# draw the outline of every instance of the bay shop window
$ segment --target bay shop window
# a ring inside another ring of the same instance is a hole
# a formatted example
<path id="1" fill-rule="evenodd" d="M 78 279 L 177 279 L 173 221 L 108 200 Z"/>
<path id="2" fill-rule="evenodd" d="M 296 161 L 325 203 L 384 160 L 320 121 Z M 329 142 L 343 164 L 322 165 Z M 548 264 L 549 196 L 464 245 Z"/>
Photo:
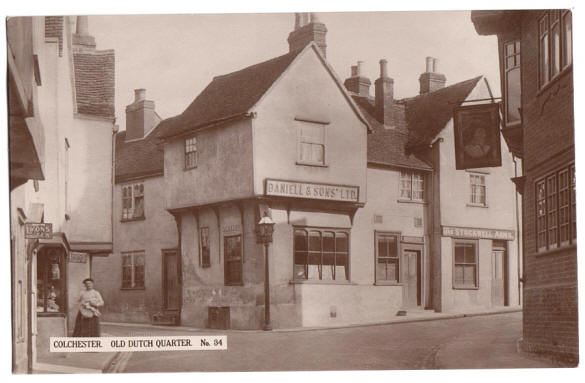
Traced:
<path id="1" fill-rule="evenodd" d="M 65 271 L 66 273 L 65 253 L 62 248 L 47 248 L 39 252 L 37 263 L 37 296 L 36 309 L 38 313 L 48 314 L 52 314 L 64 313 L 66 308 L 66 284 Z"/>
<path id="2" fill-rule="evenodd" d="M 300 281 L 304 280 L 327 281 L 349 281 L 349 232 L 345 230 L 301 227 L 294 229 L 294 279 Z"/>
<path id="3" fill-rule="evenodd" d="M 540 87 L 544 86 L 554 79 L 561 72 L 572 63 L 572 18 L 571 11 L 565 10 L 548 10 L 540 17 L 538 30 L 539 36 L 539 81 Z"/>

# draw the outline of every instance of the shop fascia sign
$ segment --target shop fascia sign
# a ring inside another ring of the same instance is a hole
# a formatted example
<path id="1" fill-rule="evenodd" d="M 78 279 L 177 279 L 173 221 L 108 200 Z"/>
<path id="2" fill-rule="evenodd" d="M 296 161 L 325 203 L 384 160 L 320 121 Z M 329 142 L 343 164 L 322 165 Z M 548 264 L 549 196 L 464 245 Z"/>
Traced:
<path id="1" fill-rule="evenodd" d="M 515 236 L 514 231 L 510 230 L 493 229 L 475 228 L 464 227 L 442 226 L 442 236 L 461 238 L 470 239 L 481 239 L 504 240 L 514 240 Z"/>
<path id="2" fill-rule="evenodd" d="M 25 239 L 51 239 L 53 234 L 52 229 L 52 223 L 25 223 Z"/>
<path id="3" fill-rule="evenodd" d="M 302 182 L 282 180 L 267 179 L 265 193 L 267 196 L 290 197 L 294 198 L 311 199 L 335 201 L 348 202 L 359 202 L 359 186 L 353 186 Z"/>

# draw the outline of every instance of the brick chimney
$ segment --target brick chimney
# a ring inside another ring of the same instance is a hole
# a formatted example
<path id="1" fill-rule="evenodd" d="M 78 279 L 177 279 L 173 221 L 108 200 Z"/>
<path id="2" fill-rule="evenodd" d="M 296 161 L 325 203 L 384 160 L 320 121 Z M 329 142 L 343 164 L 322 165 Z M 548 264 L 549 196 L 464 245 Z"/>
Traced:
<path id="1" fill-rule="evenodd" d="M 96 45 L 94 37 L 89 34 L 88 16 L 76 16 L 76 33 L 74 33 L 72 37 L 72 41 L 73 45 L 79 48 L 84 48 L 95 49 Z"/>
<path id="2" fill-rule="evenodd" d="M 155 106 L 154 101 L 144 99 L 145 97 L 146 89 L 135 89 L 135 98 L 134 102 L 126 107 L 126 140 L 139 139 L 147 135 L 161 120 L 155 112 Z"/>
<path id="3" fill-rule="evenodd" d="M 348 91 L 349 91 L 363 97 L 369 97 L 371 82 L 367 77 L 362 76 L 362 70 L 363 62 L 358 60 L 357 65 L 351 67 L 351 76 L 345 80 L 344 85 Z"/>
<path id="4" fill-rule="evenodd" d="M 295 13 L 295 26 L 293 31 L 288 35 L 289 51 L 297 50 L 303 48 L 311 42 L 315 42 L 322 52 L 323 56 L 326 57 L 326 36 L 327 30 L 326 25 L 319 21 L 317 15 L 314 13 Z"/>
<path id="5" fill-rule="evenodd" d="M 446 78 L 443 74 L 437 73 L 438 69 L 438 59 L 430 57 L 426 57 L 426 69 L 425 73 L 421 74 L 419 78 L 420 88 L 420 94 L 424 94 L 433 92 L 437 90 L 445 87 Z"/>
<path id="6" fill-rule="evenodd" d="M 387 60 L 381 59 L 379 63 L 380 65 L 380 77 L 375 82 L 375 109 L 378 120 L 385 125 L 392 126 L 393 114 L 393 96 L 394 80 L 387 75 Z"/>

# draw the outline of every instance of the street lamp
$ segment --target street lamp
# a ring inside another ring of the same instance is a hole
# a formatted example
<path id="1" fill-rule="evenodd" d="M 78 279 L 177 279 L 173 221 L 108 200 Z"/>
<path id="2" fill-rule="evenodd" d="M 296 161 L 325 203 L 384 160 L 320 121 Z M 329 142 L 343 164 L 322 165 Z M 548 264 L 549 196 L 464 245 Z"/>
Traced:
<path id="1" fill-rule="evenodd" d="M 272 236 L 274 228 L 274 223 L 265 211 L 264 215 L 258 223 L 256 231 L 257 235 L 257 243 L 264 243 L 265 253 L 265 276 L 264 280 L 265 300 L 265 318 L 263 330 L 268 331 L 272 329 L 270 321 L 270 308 L 269 285 L 269 264 L 268 251 L 270 242 L 272 242 Z"/>

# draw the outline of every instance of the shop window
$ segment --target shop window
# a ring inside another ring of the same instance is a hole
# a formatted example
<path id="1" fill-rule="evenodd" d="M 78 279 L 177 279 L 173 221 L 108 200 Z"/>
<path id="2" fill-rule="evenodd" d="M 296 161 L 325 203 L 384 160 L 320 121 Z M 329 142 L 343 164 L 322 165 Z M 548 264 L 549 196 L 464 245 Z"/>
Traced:
<path id="1" fill-rule="evenodd" d="M 544 251 L 554 249 L 561 246 L 565 246 L 576 241 L 576 205 L 575 186 L 574 165 L 570 165 L 548 175 L 535 183 L 535 200 L 536 204 L 535 208 L 536 218 L 536 246 L 538 251 Z"/>
<path id="2" fill-rule="evenodd" d="M 423 174 L 416 172 L 401 171 L 400 176 L 400 199 L 406 200 L 419 201 L 423 201 L 424 197 L 424 178 Z"/>
<path id="3" fill-rule="evenodd" d="M 37 312 L 46 314 L 49 313 L 64 313 L 66 309 L 65 258 L 62 248 L 47 248 L 40 252 L 37 257 Z"/>
<path id="4" fill-rule="evenodd" d="M 132 185 L 122 186 L 122 221 L 127 220 L 140 219 L 144 218 L 144 183 L 137 183 Z"/>
<path id="5" fill-rule="evenodd" d="M 487 206 L 486 192 L 486 188 L 485 175 L 470 174 L 470 199 L 469 201 L 471 205 L 480 206 Z"/>
<path id="6" fill-rule="evenodd" d="M 539 20 L 539 78 L 541 87 L 545 85 L 553 79 L 566 67 L 572 63 L 572 19 L 570 11 L 550 10 L 545 12 Z"/>
<path id="7" fill-rule="evenodd" d="M 504 101 L 505 107 L 505 120 L 506 124 L 511 124 L 520 122 L 521 118 L 520 114 L 521 100 L 521 81 L 520 58 L 520 40 L 516 40 L 510 42 L 504 43 L 504 53 L 505 97 Z"/>
<path id="8" fill-rule="evenodd" d="M 399 245 L 400 234 L 376 233 L 376 261 L 375 280 L 376 284 L 391 283 L 400 283 L 400 261 L 399 256 L 400 252 Z"/>
<path id="9" fill-rule="evenodd" d="M 299 228 L 294 230 L 294 280 L 330 280 L 345 281 L 349 280 L 349 234 L 345 231 L 320 229 L 314 228 Z"/>
<path id="10" fill-rule="evenodd" d="M 144 289 L 145 283 L 145 255 L 144 251 L 136 251 L 134 252 L 126 252 L 122 253 L 122 289 Z"/>
<path id="11" fill-rule="evenodd" d="M 310 165 L 325 165 L 325 125 L 304 123 L 299 126 L 299 138 L 298 159 L 298 163 Z"/>
<path id="12" fill-rule="evenodd" d="M 241 240 L 241 235 L 237 235 L 233 236 L 224 236 L 224 281 L 225 285 L 243 285 L 243 272 L 242 274 L 243 262 Z"/>
<path id="13" fill-rule="evenodd" d="M 477 241 L 455 240 L 454 247 L 454 259 L 453 282 L 453 288 L 478 288 L 478 272 Z"/>
<path id="14" fill-rule="evenodd" d="M 197 165 L 197 141 L 195 137 L 185 139 L 184 157 L 185 161 L 185 169 L 194 169 Z"/>
<path id="15" fill-rule="evenodd" d="M 200 251 L 201 257 L 200 261 L 201 267 L 206 268 L 211 266 L 210 255 L 209 231 L 209 227 L 201 227 L 200 230 L 200 235 L 199 239 L 200 243 Z"/>

